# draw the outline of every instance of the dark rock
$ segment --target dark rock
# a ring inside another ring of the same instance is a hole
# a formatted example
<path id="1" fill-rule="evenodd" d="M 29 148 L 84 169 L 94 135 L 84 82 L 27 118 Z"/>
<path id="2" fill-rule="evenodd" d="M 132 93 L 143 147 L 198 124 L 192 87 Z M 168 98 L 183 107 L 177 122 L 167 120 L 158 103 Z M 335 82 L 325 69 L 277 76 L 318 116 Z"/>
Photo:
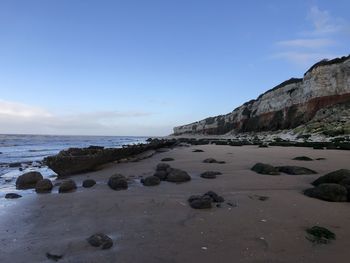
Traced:
<path id="1" fill-rule="evenodd" d="M 60 255 L 51 253 L 47 252 L 49 253 L 46 253 L 46 257 L 49 259 L 54 261 L 58 261 L 63 258 L 63 255 Z"/>
<path id="2" fill-rule="evenodd" d="M 331 240 L 335 240 L 336 239 L 336 235 L 332 232 L 326 228 L 318 226 L 313 226 L 312 228 L 306 229 L 306 231 L 308 235 L 306 238 L 312 242 L 315 243 L 322 244 L 326 244 L 330 242 Z"/>
<path id="3" fill-rule="evenodd" d="M 35 188 L 37 182 L 43 179 L 43 177 L 40 172 L 32 171 L 34 172 L 29 172 L 22 175 L 17 178 L 16 183 L 16 188 L 19 189 L 26 189 Z"/>
<path id="4" fill-rule="evenodd" d="M 322 150 L 324 150 L 324 147 L 320 146 L 313 146 L 313 149 Z"/>
<path id="5" fill-rule="evenodd" d="M 207 172 L 203 172 L 200 176 L 203 178 L 208 179 L 215 179 L 217 175 L 221 175 L 222 174 L 221 172 L 213 171 L 205 171 Z"/>
<path id="6" fill-rule="evenodd" d="M 203 163 L 216 163 L 223 164 L 226 162 L 224 161 L 217 161 L 216 159 L 212 158 L 208 158 L 204 160 L 203 159 Z"/>
<path id="7" fill-rule="evenodd" d="M 41 180 L 36 183 L 35 190 L 38 193 L 47 193 L 51 192 L 52 188 L 53 188 L 53 184 L 52 184 L 51 180 L 47 179 L 42 179 L 44 180 Z"/>
<path id="8" fill-rule="evenodd" d="M 212 207 L 212 199 L 209 197 L 211 196 L 191 196 L 188 201 L 191 207 L 195 209 L 208 209 Z"/>
<path id="9" fill-rule="evenodd" d="M 66 193 L 74 191 L 77 189 L 76 183 L 71 179 L 66 179 L 68 180 L 65 180 L 60 184 L 59 189 L 59 193 Z"/>
<path id="10" fill-rule="evenodd" d="M 96 150 L 102 150 L 105 148 L 102 146 L 96 146 L 92 145 L 88 147 L 87 148 L 87 149 Z"/>
<path id="11" fill-rule="evenodd" d="M 6 199 L 15 199 L 23 197 L 22 196 L 16 193 L 7 193 L 5 196 Z"/>
<path id="12" fill-rule="evenodd" d="M 165 163 L 159 163 L 156 168 L 156 171 L 166 171 L 169 167 L 170 169 L 170 165 Z"/>
<path id="13" fill-rule="evenodd" d="M 87 179 L 83 181 L 82 186 L 82 187 L 86 188 L 90 188 L 93 187 L 96 183 L 96 181 L 92 179 Z"/>
<path id="14" fill-rule="evenodd" d="M 314 160 L 326 160 L 326 158 L 317 158 Z"/>
<path id="15" fill-rule="evenodd" d="M 160 161 L 166 162 L 170 161 L 174 161 L 174 158 L 171 158 L 167 157 L 169 158 L 164 158 Z"/>
<path id="16" fill-rule="evenodd" d="M 338 184 L 343 180 L 349 178 L 350 178 L 350 170 L 346 169 L 342 169 L 331 172 L 325 175 L 320 177 L 312 183 L 315 186 L 326 183 L 333 183 Z"/>
<path id="17" fill-rule="evenodd" d="M 157 171 L 152 175 L 156 177 L 157 177 L 161 180 L 166 180 L 167 176 L 168 173 L 165 171 Z"/>
<path id="18" fill-rule="evenodd" d="M 155 176 L 149 176 L 141 180 L 141 183 L 146 186 L 152 186 L 159 185 L 160 183 L 160 178 Z"/>
<path id="19" fill-rule="evenodd" d="M 305 156 L 300 156 L 293 158 L 293 160 L 306 161 L 313 161 L 313 159 L 309 157 Z"/>
<path id="20" fill-rule="evenodd" d="M 11 168 L 16 168 L 21 167 L 21 163 L 20 162 L 16 162 L 14 163 L 10 163 L 9 166 Z"/>
<path id="21" fill-rule="evenodd" d="M 280 167 L 276 167 L 279 171 L 280 172 L 281 172 L 292 175 L 302 175 L 313 174 L 317 174 L 317 172 L 310 169 L 304 167 L 294 166 L 278 166 Z"/>
<path id="22" fill-rule="evenodd" d="M 218 203 L 224 202 L 224 198 L 220 196 L 214 192 L 212 191 L 209 191 L 203 195 L 205 196 L 209 196 L 212 200 L 213 202 Z"/>
<path id="23" fill-rule="evenodd" d="M 127 178 L 120 174 L 116 174 L 114 175 L 113 175 L 109 178 L 108 183 L 109 187 L 113 189 L 114 190 L 124 190 L 128 188 Z"/>
<path id="24" fill-rule="evenodd" d="M 270 147 L 266 144 L 259 144 L 259 148 L 267 148 Z"/>
<path id="25" fill-rule="evenodd" d="M 278 175 L 280 174 L 277 168 L 273 167 L 272 165 L 261 163 L 256 163 L 251 169 L 251 170 L 256 172 L 260 174 L 274 175 Z"/>
<path id="26" fill-rule="evenodd" d="M 98 233 L 89 237 L 87 240 L 90 245 L 96 247 L 100 247 L 103 249 L 108 249 L 112 247 L 113 245 L 113 240 L 108 236 L 102 233 Z"/>
<path id="27" fill-rule="evenodd" d="M 179 183 L 184 182 L 192 180 L 191 179 L 190 175 L 186 172 L 182 170 L 178 169 L 172 168 L 170 172 L 169 172 L 167 176 L 166 181 L 171 182 Z"/>
<path id="28" fill-rule="evenodd" d="M 321 184 L 314 188 L 310 188 L 304 191 L 304 194 L 307 196 L 327 201 L 336 202 L 343 202 L 347 201 L 347 189 L 343 186 L 338 184 L 326 183 L 325 184 Z"/>
<path id="29" fill-rule="evenodd" d="M 204 151 L 200 149 L 196 149 L 191 152 L 204 152 Z"/>

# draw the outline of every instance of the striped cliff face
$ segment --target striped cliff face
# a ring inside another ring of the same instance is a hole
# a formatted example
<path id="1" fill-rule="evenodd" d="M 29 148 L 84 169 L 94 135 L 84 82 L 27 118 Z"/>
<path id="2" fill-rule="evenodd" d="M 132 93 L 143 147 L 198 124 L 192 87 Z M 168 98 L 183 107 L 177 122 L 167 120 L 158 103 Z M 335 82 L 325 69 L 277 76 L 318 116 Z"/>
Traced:
<path id="1" fill-rule="evenodd" d="M 255 100 L 250 101 L 237 108 L 229 114 L 208 118 L 191 124 L 175 127 L 174 132 L 175 135 L 186 134 L 225 134 L 229 132 L 271 131 L 282 129 L 290 129 L 306 123 L 314 117 L 316 112 L 326 107 L 341 103 L 350 101 L 350 56 L 322 63 L 317 63 L 307 71 L 302 79 L 291 79 L 284 82 L 261 95 Z"/>

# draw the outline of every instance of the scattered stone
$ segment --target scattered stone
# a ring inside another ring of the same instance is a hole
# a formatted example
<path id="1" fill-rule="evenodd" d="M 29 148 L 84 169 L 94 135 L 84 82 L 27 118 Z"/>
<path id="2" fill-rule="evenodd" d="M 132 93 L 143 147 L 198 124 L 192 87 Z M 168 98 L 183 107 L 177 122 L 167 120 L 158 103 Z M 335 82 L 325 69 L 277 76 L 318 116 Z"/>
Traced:
<path id="1" fill-rule="evenodd" d="M 113 245 L 113 240 L 108 236 L 102 233 L 98 233 L 89 237 L 87 240 L 90 245 L 96 247 L 100 247 L 103 249 L 108 249 L 112 247 Z"/>
<path id="2" fill-rule="evenodd" d="M 11 168 L 16 168 L 21 167 L 21 163 L 20 162 L 16 162 L 14 163 L 10 163 L 9 166 Z"/>
<path id="3" fill-rule="evenodd" d="M 212 158 L 208 158 L 204 160 L 203 159 L 203 163 L 216 163 L 223 164 L 226 162 L 224 161 L 217 161 L 216 159 Z"/>
<path id="4" fill-rule="evenodd" d="M 128 188 L 127 178 L 120 174 L 116 174 L 114 175 L 113 175 L 109 178 L 108 183 L 109 187 L 113 189 L 114 190 L 123 190 Z"/>
<path id="5" fill-rule="evenodd" d="M 222 174 L 221 172 L 213 171 L 205 171 L 207 172 L 203 172 L 200 176 L 203 178 L 208 179 L 215 179 L 217 175 L 221 175 Z"/>
<path id="6" fill-rule="evenodd" d="M 157 177 L 161 180 L 166 180 L 167 176 L 168 173 L 165 171 L 157 171 L 152 175 L 156 177 Z"/>
<path id="7" fill-rule="evenodd" d="M 325 175 L 320 177 L 311 184 L 315 186 L 326 183 L 333 183 L 338 184 L 343 180 L 349 178 L 350 178 L 350 170 L 346 169 L 341 169 L 329 173 Z"/>
<path id="8" fill-rule="evenodd" d="M 317 158 L 314 160 L 326 160 L 326 158 Z"/>
<path id="9" fill-rule="evenodd" d="M 5 196 L 6 199 L 15 199 L 23 197 L 22 196 L 16 193 L 7 193 Z"/>
<path id="10" fill-rule="evenodd" d="M 304 175 L 313 174 L 317 174 L 317 172 L 313 170 L 304 167 L 294 166 L 278 166 L 280 167 L 276 167 L 279 171 L 280 172 L 281 172 L 292 175 Z"/>
<path id="11" fill-rule="evenodd" d="M 189 203 L 192 208 L 197 209 L 208 209 L 212 207 L 212 199 L 208 196 L 191 196 L 188 200 Z"/>
<path id="12" fill-rule="evenodd" d="M 260 174 L 277 175 L 279 175 L 280 174 L 277 168 L 273 167 L 272 165 L 261 163 L 256 163 L 251 169 L 251 170 L 256 172 Z"/>
<path id="13" fill-rule="evenodd" d="M 309 157 L 305 156 L 300 156 L 293 158 L 293 160 L 306 161 L 313 161 L 313 159 Z"/>
<path id="14" fill-rule="evenodd" d="M 59 189 L 59 193 L 66 193 L 71 192 L 76 190 L 77 188 L 75 181 L 72 180 L 72 179 L 69 179 L 65 180 L 60 184 Z"/>
<path id="15" fill-rule="evenodd" d="M 331 240 L 335 240 L 336 238 L 336 237 L 335 233 L 332 232 L 326 228 L 318 226 L 313 226 L 313 227 L 306 229 L 307 234 L 308 234 L 306 238 L 312 242 L 314 243 L 321 244 L 327 244 L 331 242 Z"/>
<path id="16" fill-rule="evenodd" d="M 249 195 L 248 197 L 251 199 L 253 199 L 261 201 L 265 201 L 269 199 L 269 197 L 268 196 L 254 195 Z"/>
<path id="17" fill-rule="evenodd" d="M 196 149 L 191 152 L 204 152 L 204 151 L 200 149 Z"/>
<path id="18" fill-rule="evenodd" d="M 174 158 L 171 158 L 167 157 L 169 158 L 164 158 L 160 161 L 166 162 L 170 161 L 174 161 Z"/>
<path id="19" fill-rule="evenodd" d="M 35 190 L 38 193 L 47 193 L 51 192 L 51 191 L 53 187 L 53 185 L 50 179 L 44 179 L 42 180 L 41 180 L 36 183 Z"/>
<path id="20" fill-rule="evenodd" d="M 63 255 L 60 255 L 49 253 L 50 252 L 46 253 L 46 257 L 51 260 L 56 261 L 58 261 L 63 258 Z"/>
<path id="21" fill-rule="evenodd" d="M 165 171 L 170 168 L 170 165 L 165 163 L 159 163 L 156 168 L 156 171 Z"/>
<path id="22" fill-rule="evenodd" d="M 159 185 L 161 180 L 160 179 L 159 177 L 155 176 L 149 176 L 143 179 L 141 179 L 141 183 L 146 186 L 152 186 Z"/>
<path id="23" fill-rule="evenodd" d="M 87 179 L 83 181 L 82 186 L 82 187 L 86 188 L 90 188 L 93 187 L 96 183 L 96 181 L 92 179 Z"/>
<path id="24" fill-rule="evenodd" d="M 19 176 L 16 181 L 16 188 L 19 189 L 26 189 L 35 188 L 37 182 L 43 179 L 43 177 L 40 172 L 32 171 Z"/>
<path id="25" fill-rule="evenodd" d="M 326 183 L 318 185 L 314 188 L 305 189 L 304 194 L 307 196 L 327 201 L 334 202 L 343 202 L 347 201 L 347 197 L 348 193 L 346 188 L 343 186 L 338 184 L 330 183 Z"/>
<path id="26" fill-rule="evenodd" d="M 182 170 L 174 168 L 172 168 L 168 174 L 166 178 L 166 181 L 178 183 L 189 181 L 191 180 L 191 179 L 190 175 L 186 172 Z"/>
<path id="27" fill-rule="evenodd" d="M 162 153 L 167 152 L 171 149 L 167 148 L 158 148 L 160 149 L 156 149 L 157 154 L 158 153 Z"/>
<path id="28" fill-rule="evenodd" d="M 259 144 L 259 148 L 268 148 L 269 147 L 268 144 Z"/>
<path id="29" fill-rule="evenodd" d="M 209 196 L 212 200 L 213 202 L 218 203 L 224 202 L 224 198 L 220 196 L 214 192 L 212 191 L 209 191 L 203 195 L 205 196 Z"/>

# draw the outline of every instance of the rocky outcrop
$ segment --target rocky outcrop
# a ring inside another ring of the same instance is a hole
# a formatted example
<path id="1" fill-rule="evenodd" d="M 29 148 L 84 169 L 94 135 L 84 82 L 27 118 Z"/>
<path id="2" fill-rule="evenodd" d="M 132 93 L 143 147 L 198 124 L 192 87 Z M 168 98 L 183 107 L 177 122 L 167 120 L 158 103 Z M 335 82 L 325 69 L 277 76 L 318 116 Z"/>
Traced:
<path id="1" fill-rule="evenodd" d="M 193 134 L 198 134 L 219 135 L 234 132 L 252 132 L 269 131 L 285 129 L 291 129 L 303 124 L 307 123 L 317 115 L 321 117 L 324 108 L 333 106 L 341 103 L 345 103 L 346 109 L 350 108 L 350 91 L 350 56 L 338 58 L 328 61 L 322 61 L 314 65 L 305 73 L 303 78 L 292 78 L 267 91 L 256 99 L 245 103 L 228 114 L 208 118 L 188 125 L 180 126 L 174 128 L 174 135 Z"/>

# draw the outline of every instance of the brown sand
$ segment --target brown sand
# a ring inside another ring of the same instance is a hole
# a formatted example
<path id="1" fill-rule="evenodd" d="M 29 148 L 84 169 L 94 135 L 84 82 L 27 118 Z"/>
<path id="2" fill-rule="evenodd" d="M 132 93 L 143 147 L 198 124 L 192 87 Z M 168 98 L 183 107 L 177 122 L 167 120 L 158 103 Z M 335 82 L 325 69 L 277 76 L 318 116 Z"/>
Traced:
<path id="1" fill-rule="evenodd" d="M 236 147 L 207 145 L 179 148 L 136 163 L 111 164 L 100 171 L 72 177 L 81 185 L 81 181 L 88 177 L 98 180 L 98 184 L 90 189 L 79 188 L 77 192 L 65 194 L 53 194 L 29 195 L 17 200 L 5 200 L 11 205 L 2 209 L 0 220 L 0 262 L 52 262 L 44 255 L 48 252 L 65 255 L 59 262 L 134 262 L 294 262 L 349 262 L 350 252 L 350 203 L 332 203 L 306 197 L 300 192 L 310 186 L 310 182 L 327 172 L 342 168 L 350 169 L 350 152 L 334 150 L 315 150 L 308 148 L 281 147 L 259 148 L 255 146 Z M 188 171 L 192 177 L 192 182 L 177 184 L 165 182 L 153 187 L 143 187 L 136 178 L 127 191 L 113 191 L 106 184 L 108 177 L 116 171 L 132 178 L 153 174 L 156 165 L 163 157 L 171 157 L 176 160 L 168 163 L 175 167 Z M 274 165 L 299 165 L 316 170 L 320 174 L 296 176 L 286 175 L 277 176 L 261 175 L 249 170 L 257 162 L 265 162 Z M 208 210 L 194 210 L 187 205 L 187 198 L 193 194 L 202 194 L 211 189 L 227 199 L 221 207 Z M 305 238 L 305 228 L 320 224 L 336 233 L 338 239 L 327 245 L 314 245 Z M 97 232 L 102 232 L 112 237 L 115 243 L 112 249 L 102 250 L 92 247 L 86 242 L 86 238 Z M 207 170 L 215 170 L 224 173 L 215 179 L 204 179 L 199 177 L 200 173 Z M 306 162 L 290 160 L 299 155 L 304 155 L 314 158 L 323 157 L 327 160 Z M 206 164 L 201 161 L 209 156 L 228 163 L 225 164 Z M 265 201 L 257 200 L 259 195 L 270 197 Z M 192 149 L 204 149 L 204 153 L 193 153 Z M 234 206 L 229 206 L 226 202 L 231 202 Z"/>

